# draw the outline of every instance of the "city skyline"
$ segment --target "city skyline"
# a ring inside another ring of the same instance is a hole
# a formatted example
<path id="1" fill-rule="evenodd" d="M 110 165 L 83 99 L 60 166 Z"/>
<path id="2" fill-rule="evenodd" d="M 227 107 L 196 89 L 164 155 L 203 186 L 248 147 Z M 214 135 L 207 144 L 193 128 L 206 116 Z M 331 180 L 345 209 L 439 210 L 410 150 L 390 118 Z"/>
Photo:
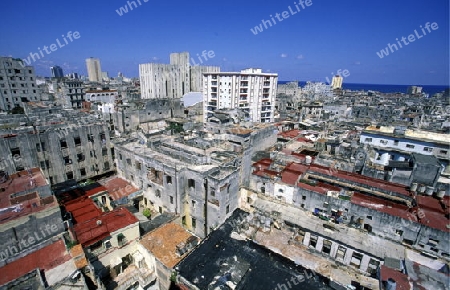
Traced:
<path id="1" fill-rule="evenodd" d="M 206 60 L 202 65 L 220 66 L 222 71 L 238 71 L 248 68 L 260 68 L 265 72 L 278 73 L 280 81 L 296 80 L 325 82 L 340 70 L 349 72 L 343 83 L 357 83 L 419 85 L 449 85 L 449 1 L 426 3 L 419 1 L 404 1 L 393 3 L 384 0 L 373 3 L 347 3 L 328 1 L 284 1 L 264 4 L 254 1 L 239 2 L 234 0 L 212 5 L 205 1 L 200 1 L 195 5 L 179 1 L 164 3 L 143 0 L 127 1 L 117 0 L 98 3 L 80 1 L 75 5 L 52 1 L 44 8 L 41 4 L 26 0 L 18 4 L 11 2 L 5 3 L 7 12 L 1 37 L 0 55 L 25 59 L 32 53 L 43 56 L 31 63 L 35 68 L 37 75 L 50 76 L 50 66 L 60 65 L 66 73 L 76 73 L 87 75 L 85 60 L 90 57 L 99 58 L 104 71 L 115 77 L 119 71 L 130 77 L 139 77 L 139 64 L 150 63 L 169 63 L 169 53 L 187 51 L 195 61 L 205 51 L 214 51 L 215 57 Z M 80 14 L 85 19 L 96 19 L 95 25 L 90 21 L 80 20 Z M 78 37 L 67 37 L 77 32 Z"/>

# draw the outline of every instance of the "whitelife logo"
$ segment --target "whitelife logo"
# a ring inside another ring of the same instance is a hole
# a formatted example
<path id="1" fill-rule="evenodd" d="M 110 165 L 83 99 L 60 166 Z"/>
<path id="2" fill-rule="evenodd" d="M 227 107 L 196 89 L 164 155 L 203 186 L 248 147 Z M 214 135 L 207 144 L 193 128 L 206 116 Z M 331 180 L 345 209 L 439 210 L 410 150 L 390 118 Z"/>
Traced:
<path id="1" fill-rule="evenodd" d="M 418 39 L 422 38 L 427 35 L 425 29 L 431 34 L 432 30 L 436 30 L 439 28 L 437 23 L 435 22 L 431 23 L 427 22 L 424 29 L 421 24 L 420 26 L 420 30 L 421 28 L 422 36 L 415 28 L 414 33 L 415 34 L 409 34 L 407 38 L 403 36 L 402 35 L 401 42 L 397 37 L 396 39 L 398 46 L 394 43 L 395 44 L 388 43 L 387 48 L 383 49 L 376 53 L 380 59 L 381 59 L 390 54 L 390 52 L 393 53 L 399 50 L 398 45 L 401 49 L 403 47 L 402 43 L 406 46 L 415 41 Z M 395 51 L 394 50 L 393 48 L 395 48 Z M 407 39 L 408 41 L 405 40 Z"/>
<path id="2" fill-rule="evenodd" d="M 279 22 L 281 22 L 285 19 L 289 18 L 289 17 L 294 15 L 312 5 L 312 0 L 307 0 L 305 1 L 301 0 L 297 2 L 294 2 L 295 10 L 290 6 L 288 6 L 288 11 L 284 11 L 280 14 L 281 13 L 275 13 L 275 19 L 272 15 L 269 15 L 271 21 L 269 20 L 261 20 L 261 24 L 260 25 L 250 29 L 253 34 L 256 35 L 263 32 L 265 27 L 265 29 L 267 29 L 273 25 L 277 24 L 276 18 Z"/>
<path id="3" fill-rule="evenodd" d="M 60 39 L 56 39 L 56 44 L 54 43 L 48 46 L 44 46 L 42 50 L 39 46 L 38 49 L 39 53 L 35 52 L 36 53 L 30 52 L 28 57 L 26 59 L 22 59 L 28 66 L 31 65 L 32 61 L 35 62 L 35 61 L 45 57 L 43 51 L 48 55 L 65 46 L 77 39 L 81 38 L 80 32 L 76 31 L 72 33 L 72 31 L 68 31 L 66 35 L 62 35 L 63 41 L 60 41 Z M 70 42 L 67 40 L 69 38 Z"/>
<path id="4" fill-rule="evenodd" d="M 137 8 L 141 6 L 142 5 L 141 0 L 138 0 L 137 1 L 139 4 L 139 6 L 137 5 L 135 1 L 127 1 L 127 5 L 124 5 L 123 7 L 119 7 L 121 8 L 115 10 L 119 16 L 122 16 L 135 8 Z M 146 3 L 150 0 L 142 0 L 145 4 Z M 127 9 L 129 8 L 130 10 Z M 133 7 L 134 5 L 134 8 Z"/>
<path id="5" fill-rule="evenodd" d="M 44 230 L 43 228 L 40 232 L 37 231 L 21 239 L 19 243 L 18 242 L 19 249 L 15 246 L 7 246 L 9 247 L 0 253 L 0 260 L 3 261 L 19 253 L 24 249 L 29 247 L 36 243 L 47 239 L 52 236 L 60 230 L 56 224 L 49 225 L 47 223 Z M 10 254 L 11 255 L 7 254 L 9 249 Z"/>

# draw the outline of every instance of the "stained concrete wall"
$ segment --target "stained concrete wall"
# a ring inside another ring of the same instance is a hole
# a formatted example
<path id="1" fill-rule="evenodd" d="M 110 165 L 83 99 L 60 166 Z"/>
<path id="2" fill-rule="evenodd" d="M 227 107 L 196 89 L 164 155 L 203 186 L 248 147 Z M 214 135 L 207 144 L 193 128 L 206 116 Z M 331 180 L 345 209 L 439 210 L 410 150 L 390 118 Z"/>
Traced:
<path id="1" fill-rule="evenodd" d="M 22 217 L 0 226 L 0 267 L 4 266 L 7 263 L 14 261 L 48 245 L 54 242 L 52 238 L 62 234 L 65 230 L 61 216 L 59 205 L 44 211 Z"/>
<path id="2" fill-rule="evenodd" d="M 14 136 L 0 138 L 0 151 L 4 152 L 3 161 L 4 170 L 11 174 L 17 171 L 34 167 L 40 167 L 52 185 L 64 182 L 68 180 L 81 180 L 89 178 L 114 170 L 114 166 L 110 140 L 109 132 L 104 124 L 97 124 L 78 125 L 70 125 L 60 124 L 43 130 L 28 127 L 27 132 L 19 133 Z M 60 143 L 64 139 L 66 143 Z"/>
<path id="3" fill-rule="evenodd" d="M 239 172 L 236 167 L 212 164 L 211 157 L 197 155 L 193 152 L 183 152 L 187 148 L 177 150 L 172 148 L 177 148 L 175 143 L 165 141 L 164 143 L 154 143 L 153 148 L 147 148 L 148 153 L 135 153 L 122 144 L 116 144 L 117 168 L 119 174 L 140 188 L 144 189 L 144 207 L 149 207 L 158 212 L 169 212 L 178 214 L 182 216 L 183 225 L 200 237 L 204 237 L 214 228 L 218 226 L 238 207 L 239 195 Z M 188 161 L 197 156 L 196 164 Z"/>
<path id="4" fill-rule="evenodd" d="M 164 99 L 145 99 L 137 101 L 134 101 L 124 105 L 118 105 L 117 112 L 113 114 L 113 120 L 116 131 L 120 133 L 135 131 L 140 126 L 149 129 L 160 127 L 159 125 L 152 125 L 149 123 L 154 123 L 163 122 L 165 127 L 165 122 L 164 120 L 172 118 L 182 118 L 184 115 L 184 107 L 181 99 Z"/>

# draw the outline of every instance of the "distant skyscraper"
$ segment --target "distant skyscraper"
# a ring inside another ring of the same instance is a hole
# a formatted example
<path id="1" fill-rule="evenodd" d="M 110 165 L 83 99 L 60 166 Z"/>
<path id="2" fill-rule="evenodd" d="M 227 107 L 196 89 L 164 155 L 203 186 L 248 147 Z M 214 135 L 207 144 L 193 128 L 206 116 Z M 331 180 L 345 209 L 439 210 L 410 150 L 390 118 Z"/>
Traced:
<path id="1" fill-rule="evenodd" d="M 171 53 L 170 56 L 170 65 L 176 65 L 180 67 L 180 72 L 182 91 L 182 95 L 183 95 L 188 92 L 190 92 L 190 69 L 189 56 L 189 52 L 182 52 L 180 53 Z"/>
<path id="2" fill-rule="evenodd" d="M 87 71 L 88 71 L 89 81 L 94 82 L 102 82 L 102 72 L 100 64 L 100 60 L 97 58 L 91 58 L 93 57 L 86 59 Z"/>
<path id="3" fill-rule="evenodd" d="M 58 66 L 54 66 L 50 68 L 51 70 L 51 74 L 53 78 L 62 78 L 64 76 L 62 68 Z"/>
<path id="4" fill-rule="evenodd" d="M 339 75 L 335 75 L 332 79 L 331 86 L 333 90 L 336 89 L 342 89 L 343 77 Z"/>

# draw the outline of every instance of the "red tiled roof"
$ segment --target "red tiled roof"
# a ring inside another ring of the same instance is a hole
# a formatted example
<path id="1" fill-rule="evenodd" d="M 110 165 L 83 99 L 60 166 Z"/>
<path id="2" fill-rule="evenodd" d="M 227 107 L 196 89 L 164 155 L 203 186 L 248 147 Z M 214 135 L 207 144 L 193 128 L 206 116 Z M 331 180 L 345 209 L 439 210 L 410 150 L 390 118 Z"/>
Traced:
<path id="1" fill-rule="evenodd" d="M 96 206 L 92 199 L 83 196 L 67 203 L 65 205 L 66 210 L 71 213 L 73 218 L 76 223 L 81 223 L 92 219 L 101 215 L 102 211 Z"/>
<path id="2" fill-rule="evenodd" d="M 301 182 L 300 182 L 296 185 L 300 188 L 304 188 L 304 189 L 312 191 L 318 193 L 322 194 L 326 194 L 328 191 L 327 189 L 320 187 L 314 186 Z"/>
<path id="3" fill-rule="evenodd" d="M 311 140 L 304 137 L 300 137 L 296 139 L 299 143 L 300 142 L 313 143 Z"/>
<path id="4" fill-rule="evenodd" d="M 101 185 L 101 186 L 96 187 L 85 191 L 86 196 L 91 196 L 103 191 L 107 191 L 107 188 Z"/>
<path id="5" fill-rule="evenodd" d="M 383 265 L 381 265 L 380 273 L 380 277 L 381 281 L 386 281 L 390 278 L 396 281 L 396 289 L 399 290 L 411 290 L 410 281 L 409 283 L 408 277 L 407 275 L 402 273 L 398 271 L 387 267 Z"/>
<path id="6" fill-rule="evenodd" d="M 60 239 L 59 241 L 27 255 L 26 256 L 6 265 L 1 268 L 0 285 L 2 285 L 20 277 L 33 270 L 37 268 L 43 270 L 49 270 L 54 268 L 70 260 L 71 258 L 70 254 L 66 250 L 64 242 Z"/>
<path id="7" fill-rule="evenodd" d="M 401 194 L 407 196 L 411 196 L 411 194 L 406 190 L 406 186 L 390 182 L 361 175 L 356 173 L 352 173 L 344 171 L 338 170 L 332 170 L 328 167 L 321 166 L 316 164 L 311 164 L 309 171 L 312 172 L 317 172 L 342 179 L 361 184 L 364 184 L 375 188 L 382 189 L 393 192 Z"/>
<path id="8" fill-rule="evenodd" d="M 295 185 L 300 175 L 304 174 L 307 170 L 308 166 L 301 164 L 295 163 L 291 163 L 285 167 L 281 174 L 282 178 L 282 182 L 287 183 L 285 184 Z"/>
<path id="9" fill-rule="evenodd" d="M 138 222 L 138 219 L 125 208 L 121 207 L 113 210 L 113 211 L 102 214 L 93 219 L 87 220 L 83 222 L 78 223 L 74 226 L 74 230 L 78 240 L 83 247 L 88 246 L 94 243 L 103 239 L 107 236 L 116 231 L 127 226 Z"/>
<path id="10" fill-rule="evenodd" d="M 418 222 L 417 216 L 410 212 L 407 206 L 402 204 L 395 203 L 387 200 L 371 196 L 368 196 L 361 193 L 355 192 L 351 198 L 351 202 L 364 207 L 369 208 L 395 216 L 396 216 L 416 222 Z"/>
<path id="11" fill-rule="evenodd" d="M 111 179 L 99 182 L 106 188 L 113 200 L 116 200 L 129 195 L 139 190 L 139 189 L 133 186 L 127 181 L 121 178 L 117 177 Z"/>
<path id="12" fill-rule="evenodd" d="M 297 137 L 300 133 L 300 130 L 296 129 L 292 130 L 283 132 L 281 132 L 277 135 L 279 135 L 285 138 L 293 138 Z"/>

